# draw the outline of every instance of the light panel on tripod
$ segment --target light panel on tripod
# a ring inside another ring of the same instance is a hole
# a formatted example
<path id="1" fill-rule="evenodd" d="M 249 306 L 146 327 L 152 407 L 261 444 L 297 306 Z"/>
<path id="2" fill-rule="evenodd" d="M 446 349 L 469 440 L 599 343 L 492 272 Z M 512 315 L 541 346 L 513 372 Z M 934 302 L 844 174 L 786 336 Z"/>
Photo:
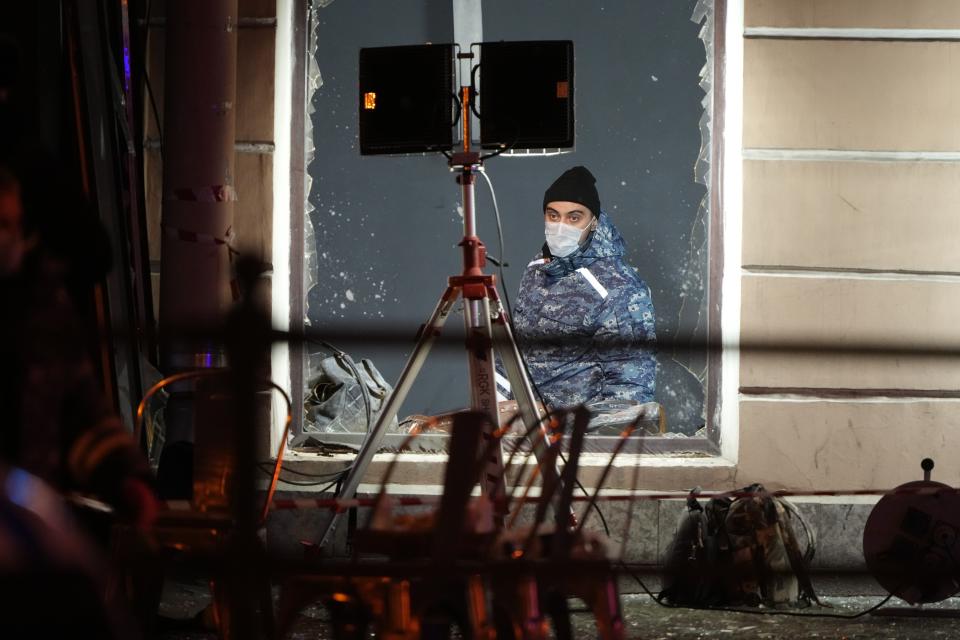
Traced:
<path id="1" fill-rule="evenodd" d="M 455 47 L 451 44 L 364 48 L 359 51 L 359 129 L 361 155 L 416 153 L 452 150 L 455 101 L 453 94 L 454 79 L 453 64 Z"/>
<path id="2" fill-rule="evenodd" d="M 568 148 L 574 145 L 574 61 L 572 40 L 550 41 L 492 42 L 480 44 L 479 91 L 481 141 L 483 148 L 537 149 L 546 148 Z"/>

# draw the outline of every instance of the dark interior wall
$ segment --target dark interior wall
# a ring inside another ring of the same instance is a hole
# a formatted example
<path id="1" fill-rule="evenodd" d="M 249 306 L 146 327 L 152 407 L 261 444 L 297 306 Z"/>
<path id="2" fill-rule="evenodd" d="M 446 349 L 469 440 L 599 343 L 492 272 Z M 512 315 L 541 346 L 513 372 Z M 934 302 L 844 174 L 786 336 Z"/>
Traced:
<path id="1" fill-rule="evenodd" d="M 12 144 L 29 149 L 32 153 L 55 157 L 62 152 L 61 127 L 63 115 L 61 105 L 65 95 L 63 87 L 65 81 L 59 2 L 26 3 L 22 2 L 0 2 L 0 37 L 4 42 L 5 51 L 16 51 L 17 80 L 15 112 L 2 114 L 4 118 L 12 117 L 16 125 L 10 125 L 19 140 L 12 142 L 4 139 L 4 144 Z M 13 69 L 7 66 L 12 61 L 5 59 L 3 74 L 12 73 Z"/>
<path id="2" fill-rule="evenodd" d="M 700 146 L 701 89 L 698 76 L 706 58 L 697 25 L 689 20 L 696 0 L 659 0 L 586 3 L 572 0 L 483 1 L 484 40 L 572 39 L 576 50 L 576 151 L 555 157 L 492 159 L 485 164 L 496 190 L 505 229 L 508 292 L 514 297 L 522 270 L 543 243 L 541 202 L 544 189 L 566 168 L 583 163 L 597 176 L 601 201 L 628 242 L 628 259 L 652 288 L 659 337 L 674 340 L 705 335 L 706 223 L 699 208 L 706 189 L 694 181 L 694 166 Z M 455 246 L 462 234 L 458 189 L 442 156 L 360 157 L 357 144 L 356 105 L 357 52 L 362 47 L 453 41 L 452 3 L 434 0 L 410 0 L 392 4 L 389 12 L 373 0 L 353 0 L 316 9 L 315 60 L 323 82 L 311 97 L 315 158 L 307 169 L 313 181 L 309 196 L 316 238 L 317 280 L 309 295 L 309 321 L 314 325 L 369 322 L 413 334 L 433 308 L 449 274 L 460 272 L 459 254 Z M 696 375 L 702 368 L 702 358 L 661 350 L 657 397 L 667 408 L 671 429 L 691 433 L 702 424 L 703 387 Z M 465 359 L 459 352 L 433 355 L 400 413 L 433 413 L 467 404 Z M 498 254 L 492 204 L 483 180 L 477 186 L 478 231 L 493 256 Z M 372 351 L 353 355 L 373 358 L 388 379 L 395 380 L 408 352 Z M 450 318 L 451 334 L 459 330 L 460 315 Z"/>

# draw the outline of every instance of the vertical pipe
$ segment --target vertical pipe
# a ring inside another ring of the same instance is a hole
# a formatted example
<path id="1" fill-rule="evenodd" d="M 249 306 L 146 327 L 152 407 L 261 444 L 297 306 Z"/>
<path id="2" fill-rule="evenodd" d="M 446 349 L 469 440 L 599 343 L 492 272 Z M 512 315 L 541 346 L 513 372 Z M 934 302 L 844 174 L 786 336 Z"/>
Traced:
<path id="1" fill-rule="evenodd" d="M 472 171 L 472 167 L 464 167 L 458 179 L 461 185 L 462 206 L 464 227 L 464 239 L 476 238 L 475 188 L 475 177 Z M 475 253 L 475 244 L 464 244 L 464 275 L 482 275 L 482 269 L 479 268 L 478 259 Z"/>
<path id="2" fill-rule="evenodd" d="M 168 0 L 166 22 L 163 184 L 160 302 L 159 319 L 163 336 L 161 362 L 166 374 L 186 369 L 224 366 L 224 346 L 208 339 L 185 339 L 169 333 L 183 327 L 212 327 L 222 323 L 230 302 L 230 260 L 228 243 L 232 234 L 235 200 L 234 173 L 237 33 L 237 0 Z M 184 404 L 168 412 L 168 442 L 192 440 L 189 393 Z"/>

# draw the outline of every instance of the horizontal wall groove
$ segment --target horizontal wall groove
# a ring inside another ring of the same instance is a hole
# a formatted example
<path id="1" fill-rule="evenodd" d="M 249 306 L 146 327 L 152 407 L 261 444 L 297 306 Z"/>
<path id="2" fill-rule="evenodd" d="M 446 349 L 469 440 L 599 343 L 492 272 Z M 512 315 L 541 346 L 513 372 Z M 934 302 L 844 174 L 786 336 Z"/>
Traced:
<path id="1" fill-rule="evenodd" d="M 810 266 L 770 265 L 743 265 L 742 270 L 743 275 L 760 276 L 835 279 L 856 279 L 960 283 L 960 272 L 944 271 L 900 270 L 888 270 L 865 268 L 845 268 Z"/>
<path id="2" fill-rule="evenodd" d="M 922 42 L 941 41 L 949 42 L 960 41 L 960 29 L 911 29 L 875 28 L 772 27 L 745 27 L 744 38 L 788 39 L 862 40 L 893 41 L 918 41 Z"/>
<path id="3" fill-rule="evenodd" d="M 868 388 L 783 387 L 743 386 L 739 389 L 741 400 L 776 402 L 856 401 L 865 402 L 896 402 L 953 401 L 960 400 L 960 390 L 924 389 L 912 389 L 894 388 L 890 389 Z"/>
<path id="4" fill-rule="evenodd" d="M 276 17 L 239 17 L 237 21 L 237 26 L 241 28 L 273 28 L 277 26 L 277 21 Z M 151 17 L 149 24 L 150 28 L 165 28 L 166 24 L 166 17 Z M 141 27 L 145 25 L 145 20 L 141 18 L 138 23 Z"/>
<path id="5" fill-rule="evenodd" d="M 275 146 L 273 142 L 267 141 L 237 140 L 234 145 L 235 151 L 240 153 L 261 154 L 272 154 L 275 150 Z M 147 138 L 143 144 L 144 148 L 148 150 L 157 151 L 161 149 L 161 145 L 159 139 L 155 138 Z"/>
<path id="6" fill-rule="evenodd" d="M 273 268 L 272 264 L 266 263 L 262 263 L 261 266 L 262 271 L 258 274 L 258 278 L 266 280 L 271 280 L 273 277 Z M 153 259 L 150 262 L 150 274 L 156 276 L 161 276 L 161 260 Z"/>
<path id="7" fill-rule="evenodd" d="M 960 163 L 960 151 L 884 151 L 862 150 L 818 149 L 758 148 L 743 148 L 742 156 L 744 160 L 773 161 L 844 162 L 921 162 Z"/>

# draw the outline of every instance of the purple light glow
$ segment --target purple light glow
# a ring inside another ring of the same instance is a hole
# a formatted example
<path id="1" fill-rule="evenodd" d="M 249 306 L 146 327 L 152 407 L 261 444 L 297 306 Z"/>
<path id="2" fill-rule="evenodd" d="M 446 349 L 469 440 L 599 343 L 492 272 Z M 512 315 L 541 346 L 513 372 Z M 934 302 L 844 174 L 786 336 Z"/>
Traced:
<path id="1" fill-rule="evenodd" d="M 123 52 L 124 80 L 124 88 L 127 93 L 130 89 L 131 74 L 130 57 L 129 47 L 124 45 Z"/>

